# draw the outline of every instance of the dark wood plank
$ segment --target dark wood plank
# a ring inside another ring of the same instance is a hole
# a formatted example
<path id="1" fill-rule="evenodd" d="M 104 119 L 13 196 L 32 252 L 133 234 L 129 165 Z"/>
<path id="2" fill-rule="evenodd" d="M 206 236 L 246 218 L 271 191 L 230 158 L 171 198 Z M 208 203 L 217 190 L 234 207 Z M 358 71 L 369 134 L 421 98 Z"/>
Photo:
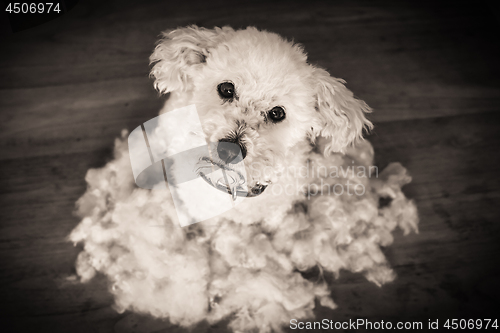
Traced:
<path id="1" fill-rule="evenodd" d="M 253 25 L 277 32 L 304 44 L 312 62 L 328 68 L 335 76 L 345 78 L 350 88 L 377 111 L 371 116 L 375 122 L 493 111 L 499 103 L 498 90 L 500 74 L 498 36 L 495 32 L 493 19 L 480 11 L 450 6 L 442 8 L 438 4 L 408 5 L 368 2 L 331 4 L 320 2 L 308 5 L 302 2 L 272 4 L 247 2 L 232 8 L 221 2 L 192 5 L 155 2 L 124 6 L 84 1 L 65 16 L 46 25 L 13 35 L 2 42 L 0 96 L 2 158 L 15 158 L 17 150 L 36 154 L 105 148 L 108 143 L 89 142 L 98 131 L 107 130 L 110 121 L 121 121 L 133 114 L 154 114 L 161 104 L 152 90 L 148 75 L 148 57 L 161 30 L 196 23 L 210 27 L 216 25 L 231 25 L 238 27 Z M 87 136 L 89 119 L 97 129 L 92 137 Z M 110 128 L 109 132 L 131 125 L 138 122 L 132 121 Z M 34 149 L 34 141 L 49 148 Z"/>

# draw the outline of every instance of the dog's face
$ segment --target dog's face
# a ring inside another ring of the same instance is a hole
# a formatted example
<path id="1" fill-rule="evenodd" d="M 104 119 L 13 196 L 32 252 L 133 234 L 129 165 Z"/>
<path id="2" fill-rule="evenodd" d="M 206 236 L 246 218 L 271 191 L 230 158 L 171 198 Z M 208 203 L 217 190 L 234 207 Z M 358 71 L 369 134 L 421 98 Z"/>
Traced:
<path id="1" fill-rule="evenodd" d="M 247 173 L 246 183 L 250 196 L 260 194 L 269 183 L 277 181 L 291 154 L 297 154 L 300 143 L 313 142 L 318 135 L 329 139 L 324 154 L 342 150 L 362 135 L 363 128 L 372 125 L 363 115 L 370 110 L 365 103 L 354 98 L 351 92 L 344 87 L 343 81 L 333 78 L 325 71 L 308 64 L 306 55 L 300 46 L 289 42 L 275 34 L 251 28 L 237 31 L 227 28 L 209 30 L 196 27 L 188 27 L 165 33 L 151 57 L 151 61 L 154 65 L 150 74 L 155 78 L 155 86 L 162 92 L 184 93 L 190 96 L 190 104 L 196 105 L 204 131 L 209 141 L 215 145 L 214 153 L 205 162 L 228 166 L 240 162 L 243 157 Z"/>

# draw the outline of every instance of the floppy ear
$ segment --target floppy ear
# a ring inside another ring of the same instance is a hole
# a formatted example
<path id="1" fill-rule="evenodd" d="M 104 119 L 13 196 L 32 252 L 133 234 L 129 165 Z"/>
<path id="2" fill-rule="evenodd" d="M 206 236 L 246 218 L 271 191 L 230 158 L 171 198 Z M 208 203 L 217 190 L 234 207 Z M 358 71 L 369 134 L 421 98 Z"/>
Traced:
<path id="1" fill-rule="evenodd" d="M 234 32 L 234 30 L 228 27 L 210 29 L 200 28 L 194 25 L 188 27 L 162 32 L 162 38 L 158 42 L 156 47 L 153 53 L 150 57 L 150 64 L 153 66 L 149 75 L 155 79 L 154 84 L 155 88 L 161 93 L 166 93 L 178 90 L 184 91 L 190 89 L 190 83 L 189 72 L 194 65 L 205 63 L 206 58 L 209 54 L 209 49 L 215 47 L 219 42 L 223 40 L 228 33 Z"/>
<path id="2" fill-rule="evenodd" d="M 351 91 L 344 86 L 344 80 L 331 77 L 327 71 L 319 68 L 313 68 L 313 76 L 316 100 L 316 109 L 319 119 L 317 123 L 319 126 L 313 127 L 313 136 L 321 136 L 327 139 L 327 141 L 324 152 L 325 155 L 334 152 L 344 152 L 344 149 L 355 142 L 356 140 L 363 139 L 363 129 L 369 130 L 373 128 L 373 124 L 369 120 L 365 118 L 365 113 L 371 112 L 370 107 L 363 101 L 356 99 Z"/>

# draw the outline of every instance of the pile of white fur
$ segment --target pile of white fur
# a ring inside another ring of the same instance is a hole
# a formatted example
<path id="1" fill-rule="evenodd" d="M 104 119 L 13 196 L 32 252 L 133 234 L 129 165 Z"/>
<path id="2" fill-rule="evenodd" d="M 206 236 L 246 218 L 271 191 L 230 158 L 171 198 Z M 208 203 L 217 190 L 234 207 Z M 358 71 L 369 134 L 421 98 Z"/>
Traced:
<path id="1" fill-rule="evenodd" d="M 187 327 L 204 320 L 213 323 L 229 317 L 231 329 L 238 332 L 279 330 L 293 319 L 312 318 L 316 297 L 324 307 L 336 308 L 325 282 L 305 280 L 300 273 L 317 265 L 322 272 L 330 272 L 337 276 L 341 269 L 363 273 L 367 279 L 379 285 L 393 280 L 395 276 L 380 248 L 392 244 L 392 231 L 398 226 L 406 233 L 417 230 L 418 217 L 414 203 L 405 198 L 400 188 L 411 180 L 402 166 L 396 163 L 390 165 L 376 177 L 358 178 L 353 173 L 336 178 L 324 178 L 330 185 L 343 184 L 350 179 L 362 183 L 366 191 L 361 195 L 323 195 L 304 197 L 303 204 L 287 207 L 287 214 L 281 218 L 278 224 L 267 223 L 265 219 L 255 223 L 242 223 L 223 217 L 181 228 L 176 221 L 175 211 L 168 191 L 154 191 L 137 188 L 133 182 L 126 140 L 116 140 L 115 159 L 102 168 L 89 170 L 86 177 L 88 189 L 78 202 L 78 213 L 83 219 L 70 236 L 71 241 L 82 244 L 84 249 L 77 259 L 77 272 L 83 282 L 90 280 L 98 271 L 110 280 L 110 291 L 114 294 L 118 311 L 128 310 L 168 319 L 171 323 Z M 370 166 L 373 161 L 373 149 L 366 141 L 355 149 L 349 150 L 346 155 L 334 154 L 325 162 L 332 166 Z M 380 197 L 392 199 L 389 205 L 379 208 Z M 325 163 L 319 156 L 310 163 Z"/>

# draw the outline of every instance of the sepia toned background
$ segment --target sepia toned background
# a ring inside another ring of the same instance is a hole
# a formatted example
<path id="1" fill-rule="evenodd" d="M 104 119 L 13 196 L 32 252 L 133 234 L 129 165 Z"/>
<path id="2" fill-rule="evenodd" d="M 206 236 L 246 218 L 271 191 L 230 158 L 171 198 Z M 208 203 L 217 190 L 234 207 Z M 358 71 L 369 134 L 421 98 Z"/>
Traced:
<path id="1" fill-rule="evenodd" d="M 500 178 L 499 174 L 500 126 L 500 41 L 498 12 L 492 2 L 476 1 L 463 6 L 458 2 L 414 1 L 195 1 L 81 1 L 68 13 L 43 25 L 0 36 L 0 332 L 184 332 L 166 322 L 130 313 L 116 314 L 105 279 L 98 277 L 85 286 L 67 278 L 75 273 L 74 262 L 80 249 L 67 241 L 67 236 L 79 221 L 73 214 L 75 201 L 85 192 L 84 175 L 89 168 L 102 166 L 112 158 L 113 142 L 123 128 L 130 130 L 156 115 L 164 100 L 153 89 L 148 74 L 148 58 L 161 31 L 190 24 L 208 27 L 228 25 L 238 29 L 250 25 L 275 32 L 304 45 L 311 63 L 324 67 L 334 76 L 345 79 L 349 88 L 375 110 L 370 116 L 376 127 L 368 139 L 374 144 L 377 164 L 381 170 L 390 162 L 399 161 L 410 171 L 414 181 L 405 187 L 405 193 L 417 203 L 421 220 L 419 233 L 406 236 L 397 231 L 394 244 L 384 250 L 398 277 L 394 282 L 379 288 L 358 274 L 342 272 L 339 279 L 327 275 L 338 310 L 316 307 L 316 318 L 340 321 L 361 318 L 373 321 L 442 320 L 449 318 L 499 318 L 497 307 L 500 300 Z M 195 331 L 226 332 L 225 324 L 210 327 L 202 324 Z"/>

